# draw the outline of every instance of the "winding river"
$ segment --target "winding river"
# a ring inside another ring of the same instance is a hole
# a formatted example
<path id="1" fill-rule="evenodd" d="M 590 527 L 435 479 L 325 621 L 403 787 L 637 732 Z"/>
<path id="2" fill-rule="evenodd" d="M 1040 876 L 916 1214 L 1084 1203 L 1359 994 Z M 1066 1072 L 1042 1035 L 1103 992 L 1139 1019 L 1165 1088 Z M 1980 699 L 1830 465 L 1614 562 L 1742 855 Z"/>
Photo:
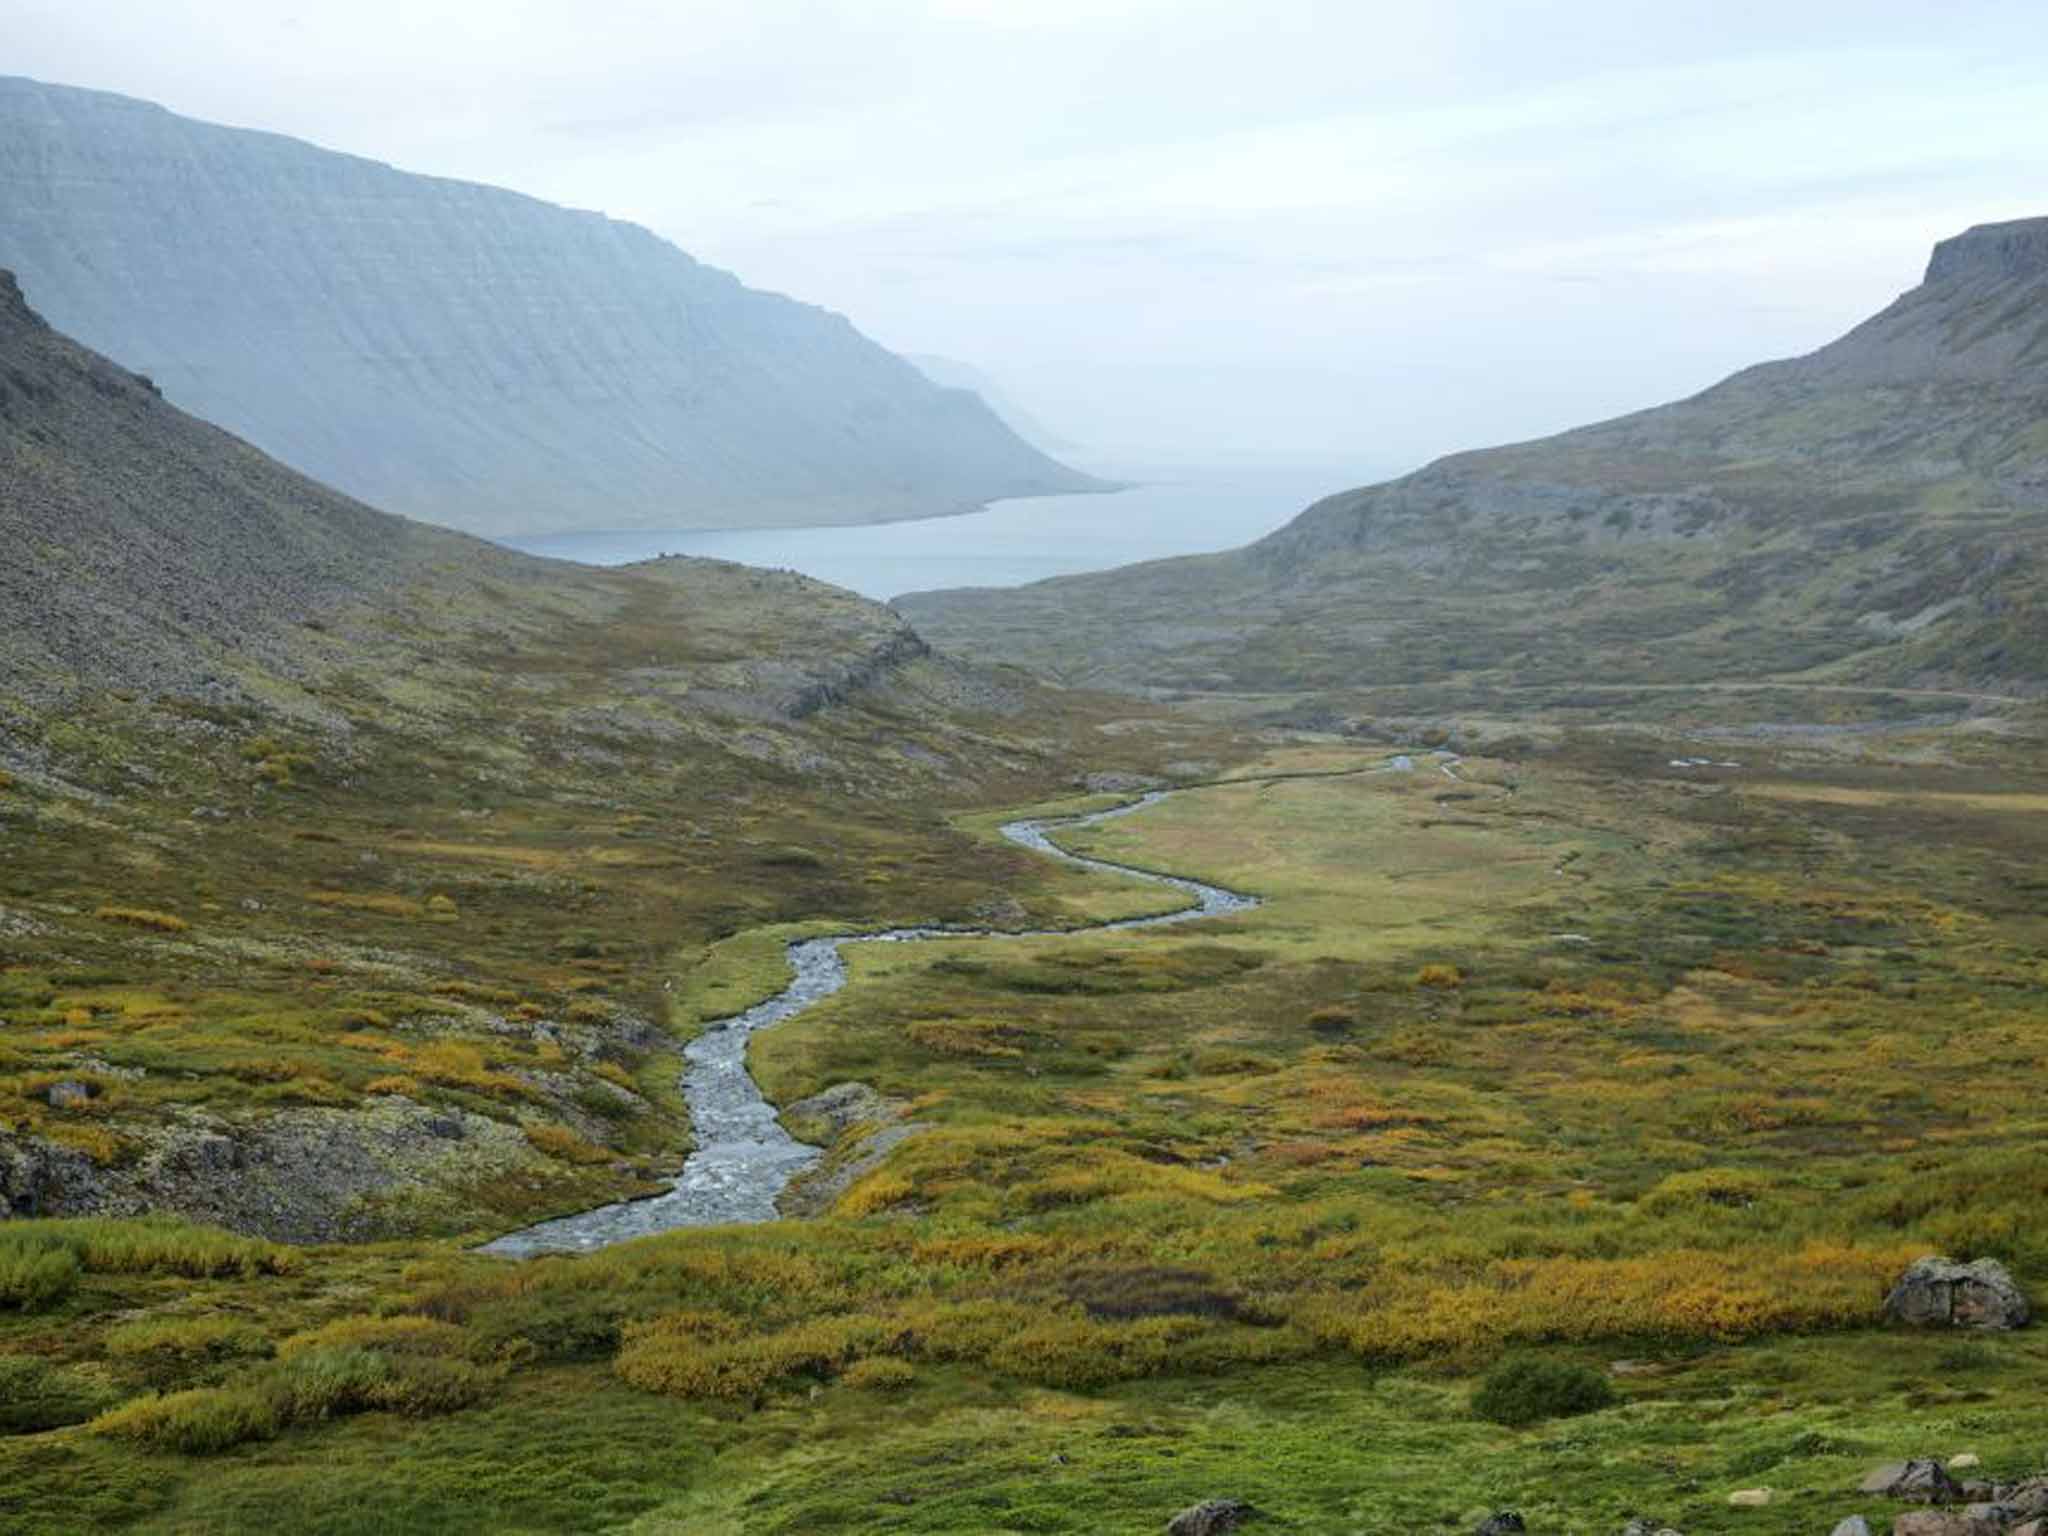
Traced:
<path id="1" fill-rule="evenodd" d="M 848 981 L 842 950 L 848 944 L 925 942 L 938 940 L 1044 938 L 1169 926 L 1253 909 L 1260 899 L 1182 876 L 1074 854 L 1053 843 L 1050 834 L 1126 817 L 1202 785 L 1180 790 L 1156 790 L 1122 806 L 1079 816 L 1012 821 L 999 829 L 1008 841 L 1072 865 L 1170 887 L 1191 897 L 1189 905 L 1171 912 L 1060 929 L 1014 931 L 967 927 L 915 927 L 799 940 L 787 946 L 793 978 L 782 991 L 738 1015 L 716 1022 L 688 1044 L 682 1085 L 697 1145 L 674 1182 L 660 1195 L 611 1204 L 508 1233 L 483 1246 L 483 1251 L 511 1257 L 587 1251 L 677 1228 L 776 1220 L 778 1198 L 793 1180 L 823 1156 L 823 1149 L 798 1141 L 788 1133 L 746 1068 L 746 1045 L 753 1032 L 794 1017 L 839 991 Z M 1415 758 L 1398 754 L 1375 768 L 1274 776 L 1278 779 L 1417 771 Z M 1460 781 L 1457 753 L 1438 749 L 1427 754 L 1445 777 Z"/>
<path id="2" fill-rule="evenodd" d="M 486 1244 L 483 1251 L 513 1257 L 594 1250 L 622 1241 L 678 1228 L 775 1220 L 777 1199 L 792 1180 L 823 1157 L 822 1149 L 794 1139 L 746 1069 L 747 1040 L 756 1031 L 794 1017 L 840 990 L 848 980 L 842 949 L 849 944 L 904 943 L 975 938 L 1034 938 L 1159 927 L 1250 910 L 1259 899 L 1188 878 L 1073 854 L 1052 842 L 1051 831 L 1085 827 L 1136 813 L 1184 791 L 1154 791 L 1124 806 L 1076 817 L 1017 820 L 1000 828 L 1008 841 L 1070 864 L 1172 887 L 1191 897 L 1190 905 L 1171 912 L 1064 929 L 1017 932 L 963 927 L 918 927 L 799 940 L 787 946 L 793 978 L 785 990 L 745 1011 L 712 1025 L 687 1045 L 683 1086 L 697 1146 L 668 1190 L 656 1196 L 616 1203 L 515 1231 Z"/>

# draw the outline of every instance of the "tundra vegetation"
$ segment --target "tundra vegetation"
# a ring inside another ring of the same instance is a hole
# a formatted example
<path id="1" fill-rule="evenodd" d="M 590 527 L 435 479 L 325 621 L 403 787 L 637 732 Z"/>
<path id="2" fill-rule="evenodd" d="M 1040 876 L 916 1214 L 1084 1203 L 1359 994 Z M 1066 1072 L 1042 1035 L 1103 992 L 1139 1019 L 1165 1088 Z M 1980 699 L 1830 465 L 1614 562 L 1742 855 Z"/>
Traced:
<path id="1" fill-rule="evenodd" d="M 470 1252 L 460 1234 L 597 1199 L 675 1162 L 682 1124 L 671 1094 L 677 1042 L 782 985 L 781 943 L 825 925 L 941 918 L 1066 925 L 1160 906 L 1161 893 L 998 847 L 1000 785 L 928 817 L 819 794 L 691 785 L 689 818 L 730 817 L 701 854 L 653 785 L 596 808 L 494 792 L 450 765 L 412 806 L 312 762 L 246 793 L 263 809 L 233 836 L 191 836 L 171 859 L 102 810 L 28 789 L 42 868 L 5 872 L 5 1118 L 114 1164 L 183 1112 L 402 1097 L 519 1126 L 545 1169 L 386 1216 L 374 1242 L 295 1246 L 171 1220 L 23 1220 L 0 1226 L 0 1524 L 31 1531 L 235 1529 L 284 1521 L 309 1531 L 1148 1531 L 1200 1496 L 1245 1497 L 1282 1530 L 1456 1530 L 1507 1504 L 1546 1530 L 1612 1530 L 1646 1507 L 1689 1532 L 1804 1532 L 1832 1522 L 1871 1462 L 1968 1449 L 2000 1478 L 2039 1470 L 2048 1435 L 2048 1349 L 2035 1334 L 1896 1333 L 1880 1324 L 1887 1285 L 1921 1254 L 1991 1255 L 2048 1289 L 2041 1090 L 2048 1021 L 2041 887 L 2048 827 L 2039 715 L 2010 710 L 1981 730 L 1689 739 L 1670 730 L 1494 732 L 1450 774 L 1336 739 L 1205 737 L 1220 782 L 1069 836 L 1077 850 L 1261 893 L 1257 911 L 1170 930 L 855 947 L 847 989 L 753 1042 L 752 1070 L 778 1104 L 858 1081 L 917 1128 L 810 1220 L 675 1233 L 587 1255 L 515 1263 Z M 634 1011 L 659 1026 L 582 1073 L 633 1098 L 629 1114 L 565 1116 L 532 1022 Z M 806 1120 L 843 1162 L 879 1127 Z M 101 908 L 176 916 L 184 929 L 101 917 Z M 1731 1508 L 1730 1489 L 1772 1486 L 1769 1506 Z"/>

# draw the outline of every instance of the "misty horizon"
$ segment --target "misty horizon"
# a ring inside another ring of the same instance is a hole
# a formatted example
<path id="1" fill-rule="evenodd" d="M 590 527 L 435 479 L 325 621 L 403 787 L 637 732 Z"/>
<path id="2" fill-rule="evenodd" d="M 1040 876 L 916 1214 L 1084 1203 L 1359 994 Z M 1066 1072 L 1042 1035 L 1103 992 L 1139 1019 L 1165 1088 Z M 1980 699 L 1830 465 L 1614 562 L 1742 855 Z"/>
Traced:
<path id="1" fill-rule="evenodd" d="M 685 18 L 640 13 L 622 31 L 447 4 L 427 12 L 276 16 L 120 5 L 121 26 L 34 0 L 15 5 L 13 70 L 144 98 L 184 115 L 285 134 L 416 172 L 484 182 L 641 224 L 749 285 L 839 311 L 884 347 L 957 359 L 986 374 L 1084 461 L 1368 463 L 1398 470 L 1450 451 L 1525 438 L 1692 393 L 1751 361 L 1811 351 L 1915 282 L 1932 241 L 1969 225 L 2033 213 L 2025 192 L 2048 166 L 2048 135 L 2019 48 L 2032 33 L 2026 7 L 1971 4 L 1929 35 L 1919 8 L 1822 5 L 1795 14 L 1601 9 L 1560 28 L 1541 8 L 1454 6 L 1425 17 L 1355 12 L 1297 0 L 1251 26 L 1230 6 L 1015 7 L 964 0 L 873 8 L 699 5 Z"/>

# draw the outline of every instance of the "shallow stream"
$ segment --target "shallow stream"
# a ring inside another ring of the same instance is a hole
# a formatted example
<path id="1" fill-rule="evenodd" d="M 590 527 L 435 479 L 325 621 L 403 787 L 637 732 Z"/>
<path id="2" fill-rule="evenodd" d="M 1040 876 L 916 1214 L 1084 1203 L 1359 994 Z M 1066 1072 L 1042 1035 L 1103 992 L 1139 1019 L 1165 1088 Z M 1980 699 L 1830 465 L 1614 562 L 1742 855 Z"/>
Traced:
<path id="1" fill-rule="evenodd" d="M 794 1139 L 745 1067 L 747 1042 L 753 1032 L 794 1017 L 842 989 L 848 977 L 841 949 L 852 944 L 1031 938 L 1158 927 L 1250 910 L 1259 899 L 1192 879 L 1073 854 L 1051 842 L 1050 831 L 1089 826 L 1135 813 L 1184 791 L 1154 791 L 1129 804 L 1082 816 L 1014 821 L 1000 828 L 1009 841 L 1068 863 L 1172 887 L 1192 897 L 1191 905 L 1173 912 L 1063 929 L 1020 932 L 960 927 L 920 927 L 804 939 L 787 947 L 793 978 L 784 990 L 738 1015 L 714 1023 L 687 1045 L 683 1084 L 697 1146 L 668 1190 L 658 1195 L 608 1205 L 511 1232 L 491 1242 L 482 1251 L 514 1257 L 589 1250 L 676 1228 L 775 1220 L 777 1199 L 792 1180 L 823 1157 L 822 1149 Z"/>

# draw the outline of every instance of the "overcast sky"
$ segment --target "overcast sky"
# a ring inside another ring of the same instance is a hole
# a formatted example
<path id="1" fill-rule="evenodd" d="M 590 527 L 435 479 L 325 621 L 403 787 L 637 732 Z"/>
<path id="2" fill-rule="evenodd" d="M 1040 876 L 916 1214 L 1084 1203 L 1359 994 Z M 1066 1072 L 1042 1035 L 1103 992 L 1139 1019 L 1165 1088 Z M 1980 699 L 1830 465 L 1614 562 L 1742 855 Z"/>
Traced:
<path id="1" fill-rule="evenodd" d="M 1237 454 L 1402 467 L 1448 449 L 1526 436 L 1690 392 L 1744 362 L 1811 349 L 1917 281 L 1931 241 L 1973 222 L 2048 213 L 2048 51 L 2040 3 L 1682 0 L 723 0 L 349 0 L 0 0 L 0 70 L 143 96 L 195 117 L 284 132 L 419 171 L 477 179 L 643 223 L 751 283 L 838 309 L 887 346 L 971 362 L 1067 437 L 1116 453 L 1187 462 Z"/>

